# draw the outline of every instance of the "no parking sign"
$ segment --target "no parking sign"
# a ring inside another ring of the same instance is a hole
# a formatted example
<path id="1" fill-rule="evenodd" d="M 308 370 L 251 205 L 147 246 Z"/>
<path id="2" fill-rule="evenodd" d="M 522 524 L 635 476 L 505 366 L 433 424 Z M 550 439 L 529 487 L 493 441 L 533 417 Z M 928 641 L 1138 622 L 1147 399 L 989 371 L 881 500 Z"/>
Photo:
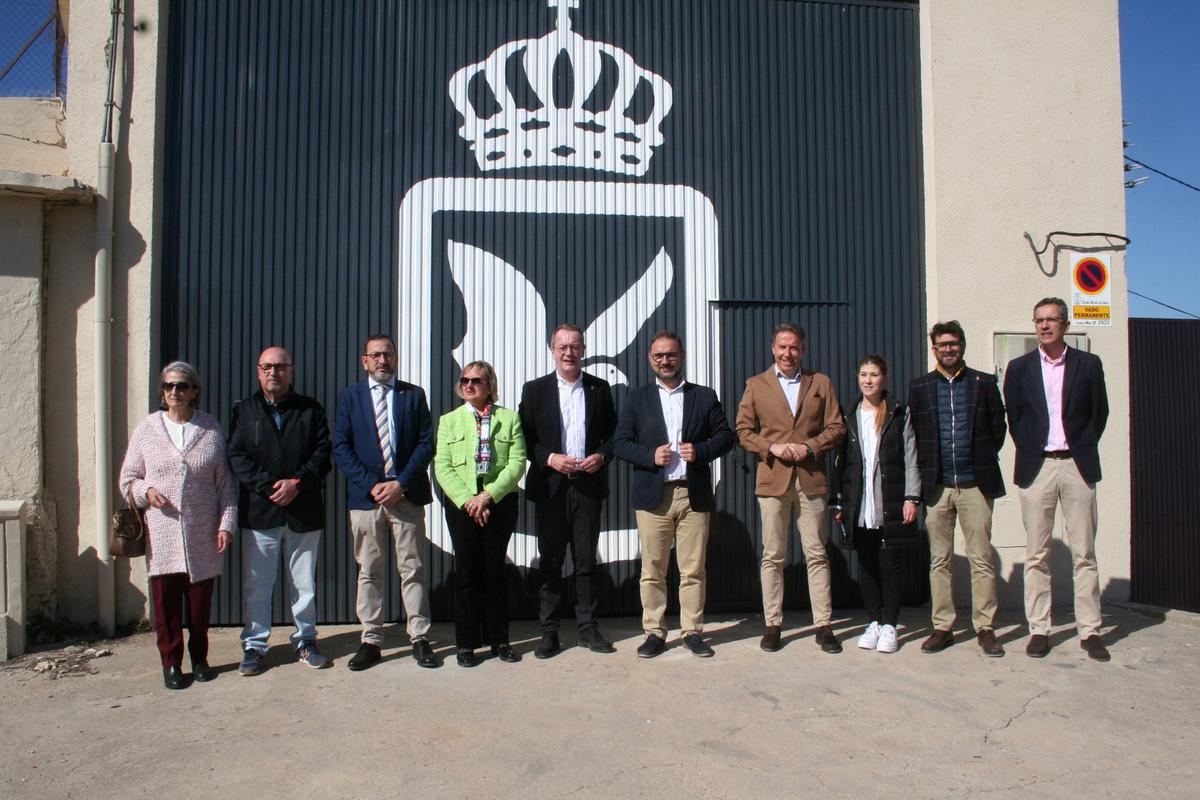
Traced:
<path id="1" fill-rule="evenodd" d="M 1071 258 L 1072 293 L 1071 323 L 1076 326 L 1111 326 L 1110 255 L 1106 253 L 1092 254 L 1072 253 Z"/>

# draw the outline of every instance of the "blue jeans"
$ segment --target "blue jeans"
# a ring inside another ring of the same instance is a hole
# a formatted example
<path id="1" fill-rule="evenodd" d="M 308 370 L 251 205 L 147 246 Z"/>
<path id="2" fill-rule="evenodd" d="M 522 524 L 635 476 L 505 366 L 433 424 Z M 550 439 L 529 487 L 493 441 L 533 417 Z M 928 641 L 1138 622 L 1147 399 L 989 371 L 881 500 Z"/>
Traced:
<path id="1" fill-rule="evenodd" d="M 243 528 L 243 607 L 245 623 L 241 636 L 243 648 L 265 652 L 268 648 L 272 619 L 272 600 L 281 544 L 286 544 L 287 562 L 291 579 L 291 607 L 296 629 L 291 638 L 298 647 L 301 640 L 316 640 L 315 570 L 322 530 L 296 533 L 283 526 L 262 531 Z"/>

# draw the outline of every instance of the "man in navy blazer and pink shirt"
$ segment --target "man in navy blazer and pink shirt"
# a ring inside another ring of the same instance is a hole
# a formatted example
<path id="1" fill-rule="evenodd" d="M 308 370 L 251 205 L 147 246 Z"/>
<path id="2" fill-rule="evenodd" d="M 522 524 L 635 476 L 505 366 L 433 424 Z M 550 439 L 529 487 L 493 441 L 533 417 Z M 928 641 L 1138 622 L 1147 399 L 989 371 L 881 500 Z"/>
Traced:
<path id="1" fill-rule="evenodd" d="M 1024 572 L 1026 614 L 1031 635 L 1026 654 L 1039 658 L 1048 654 L 1051 623 L 1051 588 L 1049 554 L 1057 504 L 1063 508 L 1063 535 L 1072 556 L 1075 618 L 1081 646 L 1093 660 L 1108 661 L 1110 656 L 1100 637 L 1101 615 L 1099 584 L 1094 544 L 1097 524 L 1096 485 L 1102 477 L 1097 444 L 1104 430 L 1109 411 L 1102 363 L 1098 356 L 1067 346 L 1064 338 L 1070 324 L 1064 300 L 1046 297 L 1035 305 L 1033 318 L 1039 348 L 1011 361 L 1007 367 L 1004 391 L 1009 427 L 1016 449 L 1015 474 L 1023 522 L 1027 533 L 1027 551 Z"/>
<path id="2" fill-rule="evenodd" d="M 381 660 L 385 575 L 389 531 L 393 538 L 408 632 L 417 664 L 424 667 L 440 666 L 428 639 L 430 616 L 427 579 L 424 559 L 427 545 L 423 507 L 432 500 L 428 471 L 434 450 L 432 418 L 423 388 L 395 378 L 397 359 L 395 343 L 388 334 L 369 335 L 360 361 L 368 377 L 346 388 L 339 398 L 333 440 L 334 459 L 347 477 L 347 498 L 355 557 L 359 567 L 357 613 L 363 628 L 361 646 L 347 664 L 351 670 L 364 670 Z"/>
<path id="3" fill-rule="evenodd" d="M 665 650 L 667 593 L 666 578 L 673 543 L 679 571 L 680 623 L 683 643 L 694 655 L 710 658 L 714 651 L 702 638 L 706 583 L 705 565 L 710 513 L 714 506 L 711 463 L 731 450 L 736 440 L 714 390 L 682 380 L 685 354 L 681 338 L 673 331 L 661 331 L 653 337 L 648 357 L 656 380 L 631 391 L 623 405 L 613 439 L 614 455 L 633 465 L 631 500 L 636 512 L 642 559 L 640 585 L 645 641 L 638 649 L 638 657 L 650 658 Z"/>

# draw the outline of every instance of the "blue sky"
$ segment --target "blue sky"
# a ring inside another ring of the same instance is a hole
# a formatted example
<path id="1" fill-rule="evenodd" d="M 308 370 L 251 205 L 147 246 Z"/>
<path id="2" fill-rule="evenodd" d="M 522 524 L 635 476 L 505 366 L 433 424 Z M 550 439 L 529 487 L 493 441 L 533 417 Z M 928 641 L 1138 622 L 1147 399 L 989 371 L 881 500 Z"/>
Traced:
<path id="1" fill-rule="evenodd" d="M 1200 49 L 1196 43 L 1200 28 L 1200 3 L 1195 0 L 1120 0 L 1120 25 L 1124 120 L 1129 122 L 1124 138 L 1135 143 L 1126 154 L 1196 186 L 1200 186 Z M 1126 192 L 1127 234 L 1133 241 L 1126 258 L 1129 289 L 1200 316 L 1200 193 L 1140 169 L 1126 175 L 1130 178 L 1151 175 L 1151 180 Z M 1130 315 L 1137 317 L 1186 317 L 1130 294 Z"/>

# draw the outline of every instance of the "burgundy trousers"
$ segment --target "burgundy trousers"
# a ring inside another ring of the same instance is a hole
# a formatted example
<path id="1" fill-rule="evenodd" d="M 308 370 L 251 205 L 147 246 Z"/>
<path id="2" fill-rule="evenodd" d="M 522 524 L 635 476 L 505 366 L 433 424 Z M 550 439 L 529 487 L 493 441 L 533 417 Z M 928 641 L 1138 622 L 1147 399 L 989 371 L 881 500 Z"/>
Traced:
<path id="1" fill-rule="evenodd" d="M 215 579 L 211 578 L 192 584 L 187 573 L 173 573 L 163 575 L 151 576 L 150 580 L 157 638 L 157 644 L 163 667 L 181 666 L 183 653 L 183 610 L 186 602 L 189 625 L 188 651 L 193 664 L 202 661 L 207 661 L 209 620 Z"/>

